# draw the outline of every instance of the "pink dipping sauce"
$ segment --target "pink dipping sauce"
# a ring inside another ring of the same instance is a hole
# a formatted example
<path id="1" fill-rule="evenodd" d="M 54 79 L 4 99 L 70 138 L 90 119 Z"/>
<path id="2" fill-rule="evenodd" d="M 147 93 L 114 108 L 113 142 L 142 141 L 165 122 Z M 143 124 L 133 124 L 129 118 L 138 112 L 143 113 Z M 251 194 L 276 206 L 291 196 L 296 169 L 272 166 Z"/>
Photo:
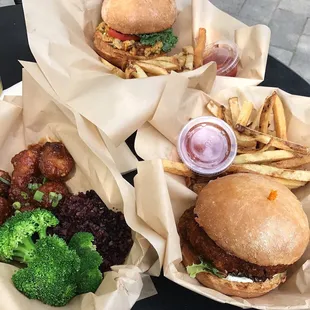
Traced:
<path id="1" fill-rule="evenodd" d="M 181 159 L 190 169 L 198 174 L 212 176 L 223 172 L 232 164 L 237 152 L 237 141 L 233 130 L 223 121 L 214 117 L 208 116 L 204 116 L 195 119 L 189 122 L 182 130 L 179 136 L 178 143 L 178 152 Z"/>
<path id="2" fill-rule="evenodd" d="M 212 61 L 215 61 L 217 65 L 217 76 L 223 76 L 236 77 L 238 69 L 239 58 L 238 49 L 237 45 L 235 43 L 225 40 L 222 41 L 218 41 L 214 43 L 207 46 L 206 47 L 204 55 L 203 64 L 208 63 Z"/>

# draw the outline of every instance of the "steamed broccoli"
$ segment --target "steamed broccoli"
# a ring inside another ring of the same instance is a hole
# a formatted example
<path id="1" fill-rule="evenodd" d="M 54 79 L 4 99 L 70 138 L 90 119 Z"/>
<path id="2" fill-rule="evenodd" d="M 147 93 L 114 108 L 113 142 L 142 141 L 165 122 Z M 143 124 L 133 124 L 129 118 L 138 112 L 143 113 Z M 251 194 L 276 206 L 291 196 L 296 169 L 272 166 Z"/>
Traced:
<path id="1" fill-rule="evenodd" d="M 80 267 L 80 259 L 74 250 L 70 250 L 64 240 L 54 235 L 40 240 L 35 244 L 35 249 L 33 253 L 33 260 L 28 263 L 28 267 L 20 270 L 15 273 L 12 278 L 15 287 L 26 296 L 31 299 L 37 299 L 52 306 L 65 306 L 77 293 L 77 277 Z"/>
<path id="2" fill-rule="evenodd" d="M 78 233 L 73 236 L 68 247 L 64 240 L 57 236 L 47 236 L 47 228 L 55 226 L 59 223 L 58 219 L 49 211 L 42 209 L 35 210 L 17 214 L 4 223 L 0 228 L 0 259 L 7 261 L 15 260 L 26 263 L 27 267 L 18 271 L 12 276 L 12 280 L 16 288 L 26 296 L 31 299 L 36 299 L 52 306 L 64 306 L 75 296 L 82 293 L 95 292 L 102 280 L 102 275 L 98 267 L 102 264 L 102 258 L 93 245 L 94 238 L 92 234 L 88 233 Z"/>
<path id="3" fill-rule="evenodd" d="M 103 261 L 102 257 L 100 255 L 96 250 L 95 246 L 93 245 L 94 237 L 91 233 L 83 232 L 79 232 L 74 235 L 71 239 L 69 243 L 69 248 L 75 250 L 81 260 L 80 270 L 78 274 L 77 281 L 77 290 L 78 294 L 81 294 L 89 292 L 95 292 L 99 286 L 102 281 L 102 274 L 99 268 Z"/>
<path id="4" fill-rule="evenodd" d="M 57 218 L 49 211 L 41 209 L 35 209 L 37 210 L 19 213 L 7 220 L 0 228 L 0 259 L 7 262 L 13 260 L 25 263 L 30 263 L 33 259 L 33 253 L 35 246 L 32 237 L 37 234 L 41 238 L 46 237 L 46 231 L 48 227 L 56 226 L 59 222 Z"/>

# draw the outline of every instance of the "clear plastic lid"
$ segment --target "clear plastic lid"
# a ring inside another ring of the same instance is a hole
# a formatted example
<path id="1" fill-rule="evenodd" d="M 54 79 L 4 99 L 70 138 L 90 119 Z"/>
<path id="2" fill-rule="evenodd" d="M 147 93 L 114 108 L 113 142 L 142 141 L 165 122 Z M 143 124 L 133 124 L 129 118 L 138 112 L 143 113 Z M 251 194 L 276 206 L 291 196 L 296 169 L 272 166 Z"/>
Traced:
<path id="1" fill-rule="evenodd" d="M 239 60 L 239 56 L 238 49 L 237 45 L 233 42 L 226 40 L 221 40 L 206 46 L 204 54 L 204 64 L 214 61 L 217 63 L 217 75 L 226 76 L 236 76 L 237 72 L 237 68 Z"/>
<path id="2" fill-rule="evenodd" d="M 215 175 L 225 171 L 232 163 L 237 153 L 237 139 L 231 127 L 225 122 L 217 118 L 210 116 L 203 116 L 191 120 L 182 130 L 179 135 L 177 148 L 180 157 L 184 164 L 189 167 L 193 171 L 202 175 Z"/>

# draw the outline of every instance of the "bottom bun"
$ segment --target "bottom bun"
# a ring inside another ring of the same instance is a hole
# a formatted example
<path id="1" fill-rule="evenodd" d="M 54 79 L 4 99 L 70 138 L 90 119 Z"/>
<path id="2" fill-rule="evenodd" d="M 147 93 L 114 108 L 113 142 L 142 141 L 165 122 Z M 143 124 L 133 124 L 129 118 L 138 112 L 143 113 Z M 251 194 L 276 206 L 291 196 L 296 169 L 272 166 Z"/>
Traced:
<path id="1" fill-rule="evenodd" d="M 132 55 L 128 52 L 114 48 L 108 43 L 104 42 L 102 39 L 102 33 L 98 30 L 97 30 L 94 35 L 94 48 L 97 53 L 103 58 L 112 64 L 122 69 L 123 70 L 125 70 L 127 66 L 129 61 L 133 61 L 150 59 L 164 55 L 165 54 L 161 54 L 153 57 L 138 56 L 134 56 Z"/>
<path id="2" fill-rule="evenodd" d="M 269 292 L 277 287 L 286 280 L 286 274 L 279 274 L 275 276 L 271 279 L 264 282 L 260 282 L 246 283 L 230 281 L 225 279 L 220 278 L 210 273 L 207 272 L 197 273 L 196 278 L 202 285 L 220 292 L 226 295 L 247 298 L 259 297 Z M 200 262 L 197 256 L 193 251 L 190 245 L 189 245 L 181 241 L 181 247 L 183 259 L 183 263 L 185 267 L 189 266 L 195 263 L 199 263 Z"/>

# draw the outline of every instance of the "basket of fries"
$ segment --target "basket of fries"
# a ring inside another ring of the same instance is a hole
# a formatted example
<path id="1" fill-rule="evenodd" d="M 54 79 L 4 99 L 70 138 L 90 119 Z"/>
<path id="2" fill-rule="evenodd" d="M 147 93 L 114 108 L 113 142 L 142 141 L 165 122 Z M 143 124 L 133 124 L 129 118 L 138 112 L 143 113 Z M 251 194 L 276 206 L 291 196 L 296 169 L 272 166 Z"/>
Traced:
<path id="1" fill-rule="evenodd" d="M 223 120 L 233 128 L 237 138 L 238 146 L 238 154 L 234 160 L 233 164 L 225 171 L 225 174 L 236 173 L 255 173 L 272 177 L 289 188 L 294 189 L 304 186 L 310 179 L 310 172 L 304 168 L 310 161 L 310 148 L 306 146 L 288 140 L 287 135 L 287 123 L 282 100 L 275 90 L 271 95 L 266 98 L 259 109 L 255 110 L 253 104 L 249 101 L 244 101 L 241 108 L 238 97 L 229 98 L 227 107 L 210 100 L 206 105 L 206 109 L 214 116 Z M 188 167 L 181 163 L 163 159 L 163 163 L 164 171 L 187 177 L 188 185 L 194 192 L 199 193 L 206 183 L 206 179 L 192 172 Z M 270 126 L 272 120 L 275 126 Z"/>

